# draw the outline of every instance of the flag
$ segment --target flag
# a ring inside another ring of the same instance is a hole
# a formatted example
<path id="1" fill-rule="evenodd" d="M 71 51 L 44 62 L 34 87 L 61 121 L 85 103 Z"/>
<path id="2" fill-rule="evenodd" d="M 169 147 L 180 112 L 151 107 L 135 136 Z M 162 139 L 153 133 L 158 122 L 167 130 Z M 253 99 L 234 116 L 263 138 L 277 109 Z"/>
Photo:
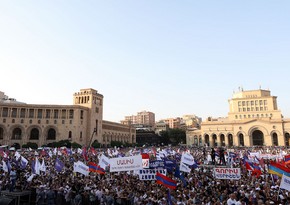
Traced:
<path id="1" fill-rule="evenodd" d="M 14 157 L 15 155 L 16 159 L 17 161 L 21 156 L 19 152 L 17 151 L 16 151 Z"/>
<path id="2" fill-rule="evenodd" d="M 37 175 L 40 175 L 40 169 L 41 165 L 37 157 L 36 157 L 34 166 L 35 172 Z"/>
<path id="3" fill-rule="evenodd" d="M 105 174 L 105 170 L 101 168 L 101 167 L 96 164 L 92 162 L 90 162 L 88 163 L 89 169 L 89 171 L 92 172 L 96 172 L 100 174 Z"/>
<path id="4" fill-rule="evenodd" d="M 25 169 L 28 163 L 28 160 L 22 156 L 21 155 L 20 166 L 21 169 Z"/>
<path id="5" fill-rule="evenodd" d="M 156 174 L 156 183 L 159 184 L 163 185 L 171 189 L 176 189 L 177 184 L 175 183 L 177 182 L 168 177 L 158 172 Z"/>
<path id="6" fill-rule="evenodd" d="M 55 163 L 55 168 L 57 172 L 61 172 L 64 166 L 64 164 L 61 160 L 60 161 L 57 157 Z"/>
<path id="7" fill-rule="evenodd" d="M 90 175 L 89 174 L 89 167 L 82 162 L 80 161 L 76 162 L 74 162 L 74 168 L 73 172 L 77 172 L 85 175 L 86 176 Z"/>
<path id="8" fill-rule="evenodd" d="M 103 154 L 102 154 L 99 160 L 99 166 L 104 169 L 106 169 L 106 167 L 110 165 L 110 159 Z"/>
<path id="9" fill-rule="evenodd" d="M 180 171 L 181 171 L 189 173 L 191 172 L 191 168 L 189 168 L 186 164 L 182 163 L 180 163 Z"/>
<path id="10" fill-rule="evenodd" d="M 82 151 L 82 155 L 85 160 L 88 161 L 87 150 L 85 146 Z"/>
<path id="11" fill-rule="evenodd" d="M 289 164 L 290 162 L 290 155 L 286 155 L 284 158 L 284 160 L 285 164 Z"/>
<path id="12" fill-rule="evenodd" d="M 167 197 L 168 205 L 173 205 L 173 203 L 171 197 L 170 191 L 168 188 Z"/>
<path id="13" fill-rule="evenodd" d="M 180 172 L 179 166 L 176 165 L 174 176 L 178 178 L 182 181 L 184 187 L 188 186 L 187 185 L 187 183 L 184 177 Z"/>
<path id="14" fill-rule="evenodd" d="M 43 158 L 42 163 L 40 167 L 40 171 L 46 172 L 46 166 L 44 160 Z"/>
<path id="15" fill-rule="evenodd" d="M 8 172 L 8 167 L 5 161 L 3 159 L 2 162 L 2 168 L 4 172 Z"/>
<path id="16" fill-rule="evenodd" d="M 282 177 L 280 185 L 280 189 L 285 189 L 289 191 L 290 191 L 290 177 L 286 176 L 283 174 Z"/>
<path id="17" fill-rule="evenodd" d="M 287 176 L 290 176 L 290 169 L 280 164 L 275 162 L 271 162 L 269 166 L 268 173 L 277 175 L 278 176 L 282 177 L 283 174 Z"/>

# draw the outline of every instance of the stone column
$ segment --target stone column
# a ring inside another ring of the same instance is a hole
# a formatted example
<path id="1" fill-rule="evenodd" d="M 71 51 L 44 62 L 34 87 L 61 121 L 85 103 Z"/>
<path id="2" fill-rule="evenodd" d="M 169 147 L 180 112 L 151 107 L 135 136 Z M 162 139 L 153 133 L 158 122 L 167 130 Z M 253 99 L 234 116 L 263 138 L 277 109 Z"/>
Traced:
<path id="1" fill-rule="evenodd" d="M 251 137 L 247 135 L 245 136 L 244 137 L 244 145 L 247 146 L 251 146 L 250 138 Z"/>

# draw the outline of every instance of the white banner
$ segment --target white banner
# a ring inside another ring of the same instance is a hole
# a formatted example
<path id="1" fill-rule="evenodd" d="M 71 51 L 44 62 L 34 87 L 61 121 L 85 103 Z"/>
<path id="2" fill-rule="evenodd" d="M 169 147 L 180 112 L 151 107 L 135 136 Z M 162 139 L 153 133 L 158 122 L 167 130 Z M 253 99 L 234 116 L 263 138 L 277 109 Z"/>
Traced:
<path id="1" fill-rule="evenodd" d="M 280 189 L 285 189 L 289 191 L 290 191 L 290 177 L 286 176 L 283 174 L 280 185 Z"/>
<path id="2" fill-rule="evenodd" d="M 181 163 L 188 164 L 189 165 L 193 165 L 194 163 L 194 159 L 192 155 L 188 153 L 183 153 L 181 159 Z"/>
<path id="3" fill-rule="evenodd" d="M 167 174 L 167 170 L 165 169 L 141 169 L 143 170 L 138 170 L 139 179 L 142 180 L 156 180 L 156 173 L 158 172 L 164 175 L 165 175 Z"/>
<path id="4" fill-rule="evenodd" d="M 181 171 L 189 173 L 191 172 L 191 168 L 189 168 L 186 164 L 182 163 L 180 163 L 180 171 Z"/>
<path id="5" fill-rule="evenodd" d="M 90 175 L 89 174 L 89 167 L 82 162 L 80 161 L 74 163 L 74 168 L 73 172 L 77 172 L 85 175 L 86 176 Z"/>
<path id="6" fill-rule="evenodd" d="M 242 177 L 241 176 L 240 168 L 224 168 L 220 167 L 218 168 L 214 168 L 214 174 L 215 178 L 220 179 L 227 179 L 238 180 Z"/>
<path id="7" fill-rule="evenodd" d="M 105 170 L 107 166 L 111 165 L 110 164 L 110 159 L 103 154 L 102 154 L 99 160 L 99 166 Z"/>
<path id="8" fill-rule="evenodd" d="M 128 171 L 133 170 L 138 170 L 142 169 L 142 159 L 141 155 L 137 155 L 135 156 L 125 157 L 115 158 L 111 158 L 110 161 L 110 172 Z"/>
<path id="9" fill-rule="evenodd" d="M 142 167 L 145 168 L 149 168 L 149 159 L 142 159 Z"/>

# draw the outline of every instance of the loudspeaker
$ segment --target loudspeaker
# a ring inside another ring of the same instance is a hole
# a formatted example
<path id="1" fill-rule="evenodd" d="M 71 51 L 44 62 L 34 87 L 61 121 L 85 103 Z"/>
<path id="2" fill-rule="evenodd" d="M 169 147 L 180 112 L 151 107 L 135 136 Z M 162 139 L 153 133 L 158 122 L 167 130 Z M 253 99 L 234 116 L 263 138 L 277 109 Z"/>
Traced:
<path id="1" fill-rule="evenodd" d="M 3 205 L 11 205 L 15 204 L 15 203 L 14 199 L 8 198 L 10 197 L 1 196 L 0 199 L 0 204 Z"/>

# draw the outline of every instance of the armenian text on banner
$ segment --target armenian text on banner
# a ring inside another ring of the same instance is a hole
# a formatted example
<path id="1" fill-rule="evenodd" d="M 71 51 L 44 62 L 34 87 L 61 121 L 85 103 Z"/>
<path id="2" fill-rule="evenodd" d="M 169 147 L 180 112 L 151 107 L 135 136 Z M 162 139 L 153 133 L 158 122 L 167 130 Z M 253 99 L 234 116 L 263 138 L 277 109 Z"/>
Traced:
<path id="1" fill-rule="evenodd" d="M 162 160 L 152 160 L 154 161 L 150 160 L 149 163 L 149 167 L 150 169 L 155 168 L 164 168 L 165 166 L 164 165 L 164 161 Z"/>
<path id="2" fill-rule="evenodd" d="M 165 169 L 141 169 L 143 170 L 138 170 L 139 179 L 142 180 L 156 180 L 156 173 L 158 172 L 164 175 L 165 175 L 167 174 L 167 170 Z"/>
<path id="3" fill-rule="evenodd" d="M 111 158 L 110 161 L 110 172 L 128 171 L 134 170 L 138 170 L 142 169 L 142 159 L 141 155 L 136 155 L 134 156 L 127 157 Z"/>
<path id="4" fill-rule="evenodd" d="M 242 177 L 241 176 L 240 168 L 229 168 L 217 167 L 219 168 L 214 168 L 214 174 L 215 178 L 220 179 L 227 179 L 238 180 Z"/>

